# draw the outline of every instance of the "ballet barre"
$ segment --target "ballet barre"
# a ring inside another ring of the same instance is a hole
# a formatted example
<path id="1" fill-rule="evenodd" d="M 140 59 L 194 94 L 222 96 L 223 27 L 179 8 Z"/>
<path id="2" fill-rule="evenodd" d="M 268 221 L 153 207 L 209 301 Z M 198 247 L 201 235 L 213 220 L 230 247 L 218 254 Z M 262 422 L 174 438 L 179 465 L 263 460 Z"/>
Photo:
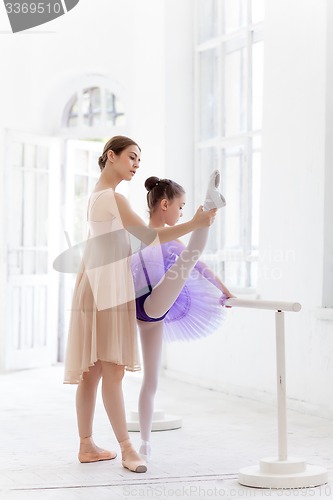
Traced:
<path id="1" fill-rule="evenodd" d="M 247 308 L 275 310 L 276 354 L 277 384 L 278 441 L 278 457 L 272 457 L 264 458 L 260 460 L 259 466 L 250 466 L 239 470 L 238 480 L 240 484 L 258 488 L 305 488 L 319 486 L 327 483 L 328 479 L 327 469 L 317 466 L 307 465 L 303 458 L 288 457 L 287 440 L 286 370 L 285 367 L 285 339 L 284 312 L 299 312 L 301 309 L 301 304 L 294 302 L 273 301 L 259 300 L 250 300 L 234 298 L 230 298 L 225 302 L 225 306 Z"/>
<path id="2" fill-rule="evenodd" d="M 231 298 L 226 301 L 225 305 L 236 307 L 263 309 L 273 310 L 280 311 L 288 311 L 299 312 L 301 309 L 301 304 L 296 302 L 271 301 L 263 300 L 250 300 L 235 298 Z"/>

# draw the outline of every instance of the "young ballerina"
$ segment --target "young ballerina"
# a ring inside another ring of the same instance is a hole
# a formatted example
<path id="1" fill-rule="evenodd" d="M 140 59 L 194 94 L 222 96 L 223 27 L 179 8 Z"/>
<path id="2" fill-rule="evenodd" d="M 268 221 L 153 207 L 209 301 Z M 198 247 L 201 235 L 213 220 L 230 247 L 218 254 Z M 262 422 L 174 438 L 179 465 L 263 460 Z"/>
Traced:
<path id="1" fill-rule="evenodd" d="M 207 236 L 207 229 L 199 230 L 202 245 L 195 244 L 195 251 L 189 256 L 188 249 L 178 240 L 161 245 L 162 254 L 159 254 L 156 247 L 143 249 L 141 253 L 132 257 L 132 268 L 137 296 L 137 317 L 140 334 L 144 371 L 144 375 L 139 398 L 139 418 L 142 443 L 140 449 L 140 454 L 149 462 L 151 450 L 150 440 L 155 392 L 156 394 L 161 359 L 163 339 L 170 340 L 190 340 L 209 335 L 220 326 L 224 318 L 224 301 L 232 295 L 218 277 L 203 263 L 198 261 L 205 241 L 204 232 Z M 185 203 L 185 190 L 173 180 L 151 177 L 146 180 L 147 200 L 150 216 L 149 227 L 154 228 L 169 226 L 175 226 L 182 214 Z M 214 171 L 211 177 L 204 206 L 204 209 L 223 206 L 225 202 L 218 191 L 219 177 L 218 171 Z M 192 233 L 191 240 L 196 241 L 198 230 Z M 144 292 L 147 283 L 149 290 Z M 186 273 L 184 269 L 184 260 L 186 264 Z"/>
<path id="2" fill-rule="evenodd" d="M 77 420 L 80 442 L 78 458 L 83 463 L 114 459 L 117 453 L 99 448 L 93 441 L 93 422 L 97 390 L 100 379 L 102 379 L 102 397 L 105 409 L 122 453 L 122 466 L 134 472 L 147 472 L 146 463 L 134 449 L 129 439 L 126 423 L 122 386 L 124 370 L 136 371 L 140 369 L 136 329 L 135 295 L 129 257 L 130 253 L 129 231 L 145 244 L 170 241 L 194 230 L 198 231 L 211 225 L 214 219 L 216 210 L 204 211 L 201 206 L 190 221 L 174 227 L 149 229 L 144 222 L 131 208 L 125 197 L 114 191 L 122 180 L 130 181 L 139 167 L 141 150 L 134 140 L 123 136 L 115 136 L 107 142 L 99 159 L 101 175 L 89 200 L 87 213 L 89 230 L 88 238 L 74 290 L 69 332 L 66 350 L 64 383 L 77 384 L 76 401 Z"/>

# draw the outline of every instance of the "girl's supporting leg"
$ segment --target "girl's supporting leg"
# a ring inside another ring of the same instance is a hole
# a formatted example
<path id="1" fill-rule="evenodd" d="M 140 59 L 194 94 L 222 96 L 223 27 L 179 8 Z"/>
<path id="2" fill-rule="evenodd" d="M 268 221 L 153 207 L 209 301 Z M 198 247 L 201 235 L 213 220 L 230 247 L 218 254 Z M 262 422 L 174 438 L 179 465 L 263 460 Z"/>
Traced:
<path id="1" fill-rule="evenodd" d="M 116 437 L 120 445 L 122 453 L 122 462 L 123 466 L 134 472 L 146 472 L 146 465 L 132 446 L 127 429 L 125 410 L 122 387 L 122 381 L 124 374 L 124 366 L 105 361 L 101 361 L 102 369 L 102 396 L 104 405 L 112 427 Z"/>
<path id="2" fill-rule="evenodd" d="M 142 384 L 139 399 L 139 414 L 140 430 L 142 442 L 140 449 L 140 453 L 149 459 L 150 451 L 150 441 L 152 422 L 154 407 L 154 400 L 157 388 L 162 353 L 163 331 L 163 321 L 153 322 L 148 322 L 138 321 L 139 326 L 143 361 L 144 371 Z"/>
<path id="3" fill-rule="evenodd" d="M 208 237 L 209 227 L 203 227 L 192 232 L 188 245 L 181 253 L 174 264 L 168 269 L 162 279 L 153 289 L 151 293 L 146 299 L 144 303 L 144 308 L 147 315 L 152 318 L 158 318 L 167 312 L 176 300 L 184 285 L 190 273 L 199 259 L 204 248 Z"/>

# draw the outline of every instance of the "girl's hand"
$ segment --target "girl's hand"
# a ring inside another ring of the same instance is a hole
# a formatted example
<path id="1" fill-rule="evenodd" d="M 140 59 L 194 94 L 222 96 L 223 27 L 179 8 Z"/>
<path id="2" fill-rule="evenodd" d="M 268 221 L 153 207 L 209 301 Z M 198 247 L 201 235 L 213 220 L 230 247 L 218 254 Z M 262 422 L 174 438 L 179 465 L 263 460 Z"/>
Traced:
<path id="1" fill-rule="evenodd" d="M 208 211 L 204 211 L 202 206 L 200 206 L 197 210 L 193 218 L 192 217 L 192 222 L 194 223 L 196 228 L 204 227 L 208 227 L 209 226 L 214 222 L 217 211 L 217 209 L 212 209 Z"/>
<path id="2" fill-rule="evenodd" d="M 229 298 L 238 298 L 230 292 L 226 287 L 223 288 L 223 292 L 229 300 Z"/>
<path id="3" fill-rule="evenodd" d="M 231 298 L 238 298 L 230 292 L 226 287 L 223 287 L 223 290 L 224 296 L 225 294 L 228 299 Z M 232 306 L 228 305 L 224 306 L 227 308 L 232 308 Z"/>

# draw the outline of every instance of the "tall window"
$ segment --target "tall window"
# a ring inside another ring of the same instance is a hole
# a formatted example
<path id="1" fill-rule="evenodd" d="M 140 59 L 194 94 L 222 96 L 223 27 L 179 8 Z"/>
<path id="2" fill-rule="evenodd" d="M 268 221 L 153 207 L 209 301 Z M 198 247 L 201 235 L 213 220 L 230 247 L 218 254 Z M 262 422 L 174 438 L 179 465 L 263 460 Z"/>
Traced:
<path id="1" fill-rule="evenodd" d="M 262 102 L 263 80 L 263 34 L 264 0 L 196 0 L 196 31 L 195 58 L 196 90 L 195 134 L 196 152 L 195 181 L 195 195 L 197 204 L 202 200 L 209 173 L 215 168 L 219 169 L 221 176 L 221 190 L 227 199 L 227 206 L 220 215 L 221 224 L 212 226 L 205 259 L 223 278 L 229 286 L 244 288 L 252 288 L 256 285 L 258 241 L 259 195 L 261 152 Z"/>

